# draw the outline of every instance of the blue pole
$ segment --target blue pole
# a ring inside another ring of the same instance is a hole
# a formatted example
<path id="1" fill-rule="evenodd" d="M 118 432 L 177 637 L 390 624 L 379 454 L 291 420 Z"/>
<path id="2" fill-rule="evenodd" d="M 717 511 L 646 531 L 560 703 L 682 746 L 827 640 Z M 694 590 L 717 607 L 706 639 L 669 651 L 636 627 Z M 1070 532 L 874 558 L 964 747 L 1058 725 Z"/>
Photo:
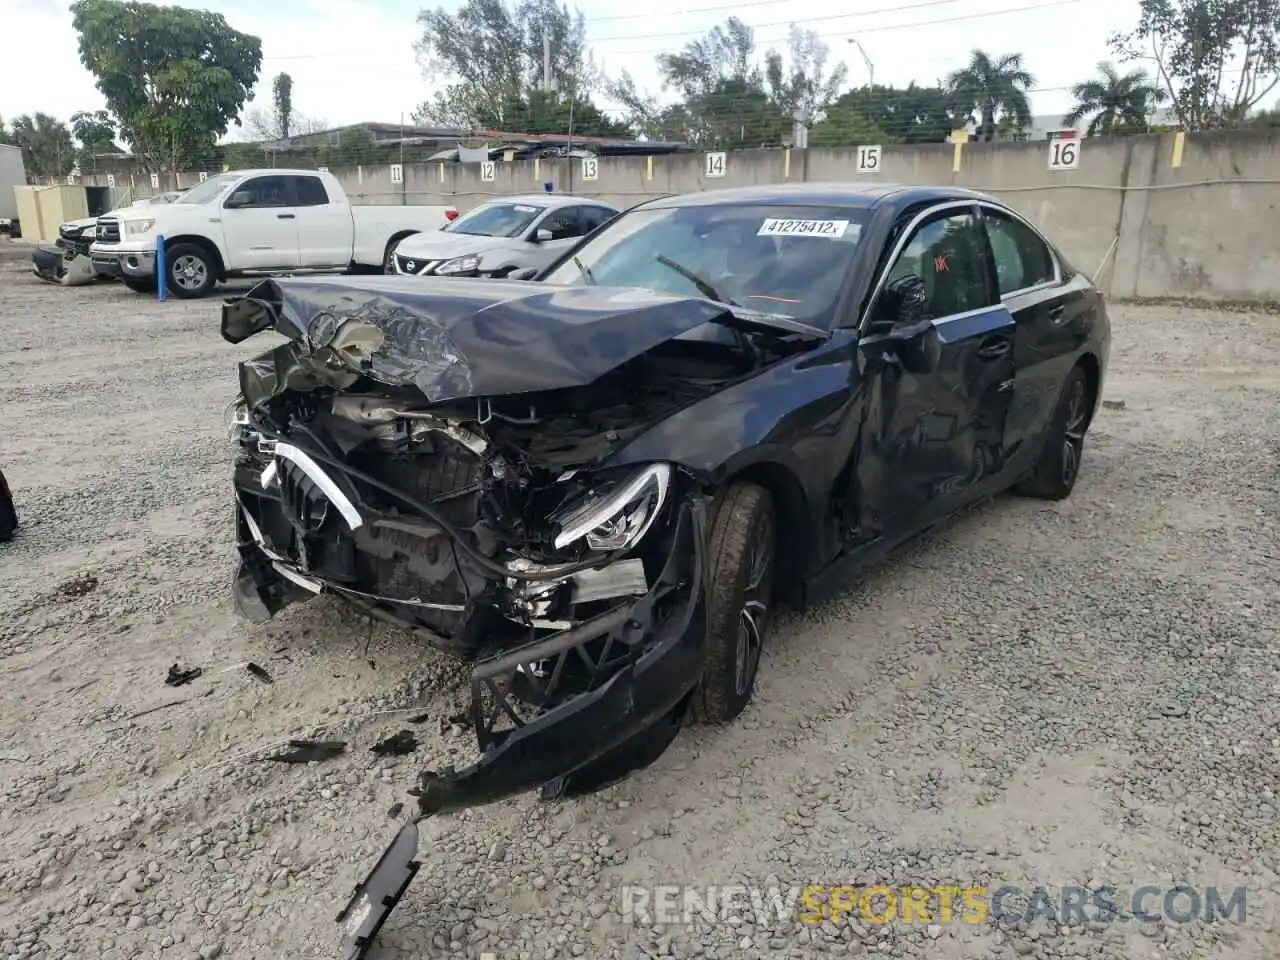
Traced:
<path id="1" fill-rule="evenodd" d="M 166 297 L 166 286 L 167 272 L 164 239 L 163 235 L 157 235 L 155 247 L 155 276 L 157 296 L 159 301 L 164 301 Z"/>

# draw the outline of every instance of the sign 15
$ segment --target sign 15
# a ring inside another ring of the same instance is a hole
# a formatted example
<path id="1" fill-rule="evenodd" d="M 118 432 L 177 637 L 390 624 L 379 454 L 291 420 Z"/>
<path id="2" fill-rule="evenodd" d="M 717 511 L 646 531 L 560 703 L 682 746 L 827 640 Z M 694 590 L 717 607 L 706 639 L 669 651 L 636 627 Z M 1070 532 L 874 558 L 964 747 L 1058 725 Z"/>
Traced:
<path id="1" fill-rule="evenodd" d="M 874 173 L 879 172 L 881 165 L 881 145 L 862 145 L 857 148 L 856 161 L 856 170 L 861 173 Z"/>

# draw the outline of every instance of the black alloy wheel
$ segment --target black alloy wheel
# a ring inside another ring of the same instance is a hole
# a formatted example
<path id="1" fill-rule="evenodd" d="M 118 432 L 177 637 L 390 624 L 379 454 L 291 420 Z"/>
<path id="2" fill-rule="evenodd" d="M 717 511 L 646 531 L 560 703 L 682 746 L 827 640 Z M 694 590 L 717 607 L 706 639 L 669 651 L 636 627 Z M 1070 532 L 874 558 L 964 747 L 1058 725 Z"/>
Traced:
<path id="1" fill-rule="evenodd" d="M 1064 385 L 1054 417 L 1049 426 L 1044 448 L 1030 475 L 1016 486 L 1015 493 L 1041 499 L 1058 500 L 1067 498 L 1073 490 L 1081 469 L 1092 397 L 1084 370 L 1077 365 L 1071 372 Z"/>

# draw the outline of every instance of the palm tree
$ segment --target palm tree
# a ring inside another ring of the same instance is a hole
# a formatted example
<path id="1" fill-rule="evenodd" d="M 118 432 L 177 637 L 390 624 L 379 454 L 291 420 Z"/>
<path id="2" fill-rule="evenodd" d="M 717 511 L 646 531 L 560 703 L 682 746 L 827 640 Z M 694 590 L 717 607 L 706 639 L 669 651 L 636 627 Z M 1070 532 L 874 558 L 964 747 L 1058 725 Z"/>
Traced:
<path id="1" fill-rule="evenodd" d="M 981 120 L 977 132 L 978 140 L 991 141 L 996 135 L 998 113 L 1011 120 L 1016 129 L 1022 129 L 1031 125 L 1030 105 L 1027 94 L 1034 82 L 1033 77 L 1024 67 L 1022 54 L 1010 54 L 994 57 L 979 49 L 974 49 L 968 66 L 951 74 L 949 84 L 952 91 L 981 114 Z"/>
<path id="2" fill-rule="evenodd" d="M 1164 91 L 1152 81 L 1144 69 L 1136 69 L 1121 75 L 1111 63 L 1105 61 L 1098 64 L 1099 77 L 1073 86 L 1071 93 L 1076 101 L 1075 107 L 1063 119 L 1064 126 L 1075 127 L 1084 117 L 1093 115 L 1085 136 L 1114 133 L 1123 128 L 1142 130 L 1146 127 L 1149 115 L 1153 108 L 1164 100 Z"/>
<path id="3" fill-rule="evenodd" d="M 71 171 L 74 163 L 74 149 L 71 132 L 65 125 L 52 116 L 38 112 L 32 115 L 19 116 L 13 122 L 11 136 L 14 143 L 22 148 L 24 164 L 29 177 L 44 179 L 64 176 Z"/>

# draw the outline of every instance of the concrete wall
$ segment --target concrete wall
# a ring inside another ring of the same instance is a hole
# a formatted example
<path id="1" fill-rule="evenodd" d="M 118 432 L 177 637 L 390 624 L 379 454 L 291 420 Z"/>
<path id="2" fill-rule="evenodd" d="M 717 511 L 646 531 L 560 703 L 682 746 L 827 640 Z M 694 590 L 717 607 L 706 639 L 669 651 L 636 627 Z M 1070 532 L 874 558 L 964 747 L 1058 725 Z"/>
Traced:
<path id="1" fill-rule="evenodd" d="M 912 184 L 956 184 L 991 192 L 1040 225 L 1078 268 L 1092 274 L 1101 269 L 1099 282 L 1111 296 L 1168 296 L 1280 300 L 1280 129 L 1180 136 L 1170 134 L 1084 140 L 1077 170 L 1049 170 L 1049 142 L 963 144 L 957 171 L 953 144 L 885 146 L 875 175 L 857 172 L 857 149 L 729 152 L 723 177 L 706 177 L 704 154 L 598 160 L 598 179 L 584 182 L 579 160 L 495 162 L 492 181 L 482 180 L 480 165 L 439 164 L 406 166 L 397 184 L 388 165 L 334 171 L 357 204 L 452 204 L 464 211 L 494 196 L 541 191 L 548 180 L 557 191 L 596 197 L 625 207 L 661 195 L 766 183 L 870 180 Z M 185 173 L 180 182 L 189 186 L 197 177 Z M 151 189 L 138 177 L 139 195 Z"/>

